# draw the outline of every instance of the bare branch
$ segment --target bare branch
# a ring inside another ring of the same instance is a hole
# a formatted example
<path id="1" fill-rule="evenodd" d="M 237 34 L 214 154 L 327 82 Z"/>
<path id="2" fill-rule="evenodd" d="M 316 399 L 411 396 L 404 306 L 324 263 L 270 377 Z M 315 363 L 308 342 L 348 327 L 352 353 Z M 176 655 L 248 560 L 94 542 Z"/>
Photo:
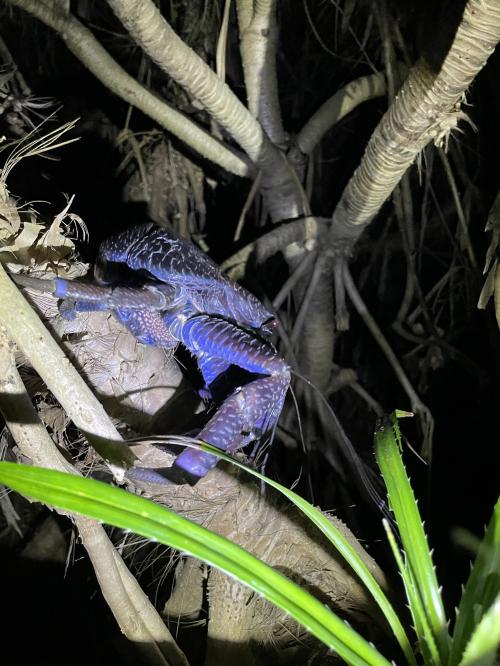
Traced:
<path id="1" fill-rule="evenodd" d="M 355 285 L 347 265 L 344 265 L 343 270 L 344 284 L 349 297 L 355 309 L 364 322 L 389 363 L 408 398 L 413 412 L 418 415 L 421 422 L 424 438 L 422 449 L 424 456 L 429 459 L 432 452 L 431 448 L 434 425 L 434 421 L 430 411 L 421 400 L 395 354 L 372 315 L 368 310 Z"/>
<path id="2" fill-rule="evenodd" d="M 92 33 L 73 16 L 37 0 L 6 0 L 12 5 L 22 8 L 59 33 L 69 49 L 92 73 L 104 85 L 115 94 L 150 117 L 160 125 L 183 141 L 201 155 L 229 172 L 239 176 L 248 176 L 252 168 L 239 156 L 212 137 L 205 131 L 141 85 L 120 66 L 107 52 L 95 38 Z"/>
<path id="3" fill-rule="evenodd" d="M 160 68 L 186 89 L 240 145 L 263 174 L 262 191 L 272 218 L 276 221 L 298 217 L 308 210 L 308 203 L 295 173 L 280 150 L 271 143 L 259 123 L 228 87 L 202 59 L 180 39 L 151 0 L 108 0 L 112 9 L 136 41 Z"/>
<path id="4" fill-rule="evenodd" d="M 251 114 L 259 120 L 267 135 L 275 145 L 285 148 L 287 143 L 287 137 L 283 128 L 278 93 L 278 87 L 276 71 L 276 52 L 278 37 L 278 28 L 276 20 L 276 0 L 264 0 L 257 3 L 251 21 L 247 21 L 249 0 L 238 0 L 237 4 L 240 38 L 240 49 L 243 65 L 248 104 Z"/>
<path id="5" fill-rule="evenodd" d="M 100 524 L 92 520 L 74 515 L 73 519 L 78 529 L 84 545 L 93 564 L 102 592 L 122 631 L 128 639 L 135 642 L 150 666 L 187 666 L 187 661 L 155 609 L 119 556 Z M 35 465 L 46 467 L 69 473 L 77 474 L 75 468 L 62 456 L 39 419 L 15 365 L 12 344 L 0 326 L 0 375 L 2 379 L 2 392 L 0 396 L 0 410 L 11 433 L 22 454 L 30 458 Z"/>
<path id="6" fill-rule="evenodd" d="M 105 459 L 118 481 L 122 481 L 125 469 L 134 463 L 135 455 L 121 442 L 121 438 L 98 399 L 94 395 L 28 303 L 0 265 L 0 322 L 5 328 L 9 336 L 30 361 L 36 371 L 65 410 L 69 417 L 88 439 L 101 456 Z"/>
<path id="7" fill-rule="evenodd" d="M 497 0 L 469 0 L 452 45 L 437 75 L 422 61 L 414 67 L 394 102 L 381 121 L 371 137 L 360 165 L 349 182 L 333 215 L 334 225 L 364 225 L 371 221 L 410 165 L 429 142 L 433 141 L 439 145 L 465 115 L 460 109 L 466 90 L 492 53 L 500 37 L 500 6 Z"/>
<path id="8" fill-rule="evenodd" d="M 387 90 L 386 80 L 383 72 L 362 77 L 350 82 L 327 100 L 313 115 L 298 134 L 296 141 L 298 147 L 303 154 L 310 154 L 326 133 L 337 123 L 348 114 L 364 102 L 385 95 Z"/>

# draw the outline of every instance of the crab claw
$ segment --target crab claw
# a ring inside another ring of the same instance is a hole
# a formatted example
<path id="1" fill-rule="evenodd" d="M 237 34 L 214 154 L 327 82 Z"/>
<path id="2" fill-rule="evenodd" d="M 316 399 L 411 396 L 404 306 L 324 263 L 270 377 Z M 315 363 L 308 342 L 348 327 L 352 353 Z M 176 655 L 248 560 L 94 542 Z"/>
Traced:
<path id="1" fill-rule="evenodd" d="M 249 372 L 253 378 L 249 383 L 239 387 L 223 402 L 220 408 L 199 434 L 198 438 L 228 452 L 234 451 L 245 446 L 275 426 L 281 412 L 290 381 L 290 368 L 271 345 L 248 332 L 224 320 L 201 315 L 193 317 L 182 325 L 176 333 L 187 348 L 199 357 L 204 359 L 202 370 L 211 364 L 206 361 L 210 359 L 217 364 L 234 364 Z M 217 456 L 195 449 L 187 449 L 176 458 L 175 466 L 196 477 L 202 477 L 217 464 Z"/>

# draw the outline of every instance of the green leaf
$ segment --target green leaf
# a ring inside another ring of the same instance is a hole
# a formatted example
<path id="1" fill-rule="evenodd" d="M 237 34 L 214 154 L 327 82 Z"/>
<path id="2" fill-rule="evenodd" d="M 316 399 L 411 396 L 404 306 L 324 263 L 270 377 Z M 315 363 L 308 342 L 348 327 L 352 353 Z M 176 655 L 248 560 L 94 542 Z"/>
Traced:
<path id="1" fill-rule="evenodd" d="M 409 596 L 409 603 L 414 605 L 411 609 L 413 615 L 421 620 L 421 640 L 425 641 L 425 626 L 428 625 L 439 652 L 440 659 L 444 664 L 449 656 L 450 641 L 444 609 L 428 544 L 415 498 L 407 475 L 405 471 L 401 455 L 401 437 L 396 413 L 390 423 L 384 425 L 375 433 L 375 443 L 376 457 L 387 488 L 390 506 L 395 516 L 404 550 L 408 569 L 408 585 L 413 587 L 415 593 Z M 427 640 L 427 648 L 432 651 L 432 641 Z M 426 648 L 422 645 L 423 654 Z"/>
<path id="2" fill-rule="evenodd" d="M 388 522 L 384 519 L 384 527 L 386 531 L 389 543 L 402 578 L 414 627 L 418 637 L 424 663 L 430 665 L 440 664 L 440 659 L 435 640 L 425 612 L 422 603 L 411 569 L 408 565 L 406 558 L 403 561 L 403 556 L 399 549 L 394 535 Z"/>
<path id="3" fill-rule="evenodd" d="M 457 618 L 453 634 L 452 648 L 449 662 L 449 666 L 456 666 L 460 661 L 465 648 L 481 619 L 498 600 L 500 592 L 500 498 L 495 507 L 483 540 L 479 547 L 476 559 L 463 593 L 457 613 Z"/>
<path id="4" fill-rule="evenodd" d="M 298 508 L 328 539 L 367 588 L 384 615 L 409 664 L 416 665 L 415 655 L 402 625 L 397 614 L 371 572 L 358 553 L 346 538 L 323 513 L 293 491 L 222 452 L 221 450 L 204 442 L 191 441 L 181 438 L 183 445 L 204 450 L 244 470 L 277 490 Z M 167 437 L 169 442 L 175 443 L 175 438 Z"/>
<path id="5" fill-rule="evenodd" d="M 128 529 L 147 538 L 157 541 L 198 558 L 236 578 L 288 613 L 326 645 L 337 652 L 347 663 L 357 666 L 389 666 L 389 662 L 371 645 L 347 624 L 305 590 L 237 545 L 151 501 L 100 482 L 52 470 L 0 462 L 0 482 L 31 498 L 45 502 L 56 507 L 85 515 L 124 529 Z"/>
<path id="6" fill-rule="evenodd" d="M 481 620 L 474 630 L 465 651 L 459 666 L 489 666 L 493 664 L 500 644 L 500 593 L 489 608 L 484 614 Z"/>

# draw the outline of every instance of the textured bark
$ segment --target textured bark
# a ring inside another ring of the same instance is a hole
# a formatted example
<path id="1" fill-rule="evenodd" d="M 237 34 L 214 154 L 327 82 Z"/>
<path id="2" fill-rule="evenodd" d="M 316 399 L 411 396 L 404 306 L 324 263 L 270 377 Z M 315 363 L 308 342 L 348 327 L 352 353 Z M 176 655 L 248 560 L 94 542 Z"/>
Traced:
<path id="1" fill-rule="evenodd" d="M 69 321 L 61 318 L 55 297 L 29 292 L 29 298 L 35 308 L 57 340 L 66 350 L 73 364 L 92 388 L 110 417 L 126 423 L 139 432 L 151 432 L 152 427 L 158 427 L 166 404 L 173 398 L 182 380 L 182 374 L 172 354 L 160 348 L 142 345 L 109 313 L 97 312 L 77 314 L 74 320 Z M 176 410 L 178 418 L 181 414 L 182 407 Z"/>
<path id="2" fill-rule="evenodd" d="M 335 335 L 334 296 L 331 266 L 325 263 L 322 268 L 320 278 L 315 289 L 308 302 L 308 316 L 306 316 L 303 331 L 300 337 L 301 343 L 298 349 L 300 367 L 313 384 L 322 391 L 326 391 L 332 373 Z"/>
<path id="3" fill-rule="evenodd" d="M 465 115 L 460 109 L 466 90 L 486 62 L 500 38 L 500 6 L 496 0 L 470 0 L 465 9 L 463 18 L 450 49 L 437 74 L 422 60 L 411 71 L 407 80 L 372 135 L 360 165 L 347 185 L 333 214 L 330 244 L 334 246 L 344 234 L 351 237 L 353 245 L 365 226 L 372 220 L 411 164 L 431 140 L 440 145 Z M 316 335 L 325 350 L 327 342 L 322 324 L 308 321 L 304 331 L 311 371 L 308 376 L 316 383 L 324 379 L 312 369 L 331 364 L 333 348 L 322 357 L 316 344 L 309 343 Z M 317 297 L 315 307 L 318 314 L 328 309 L 331 296 L 327 285 L 322 285 L 323 298 Z M 308 138 L 314 141 L 314 130 Z"/>
<path id="4" fill-rule="evenodd" d="M 68 12 L 64 12 L 53 4 L 49 5 L 40 0 L 6 0 L 9 4 L 22 8 L 59 33 L 68 48 L 99 81 L 115 94 L 150 117 L 162 127 L 171 132 L 204 157 L 237 176 L 248 176 L 251 170 L 248 164 L 239 156 L 212 137 L 204 130 L 146 89 L 124 70 L 118 64 L 99 43 L 88 29 Z"/>
<path id="5" fill-rule="evenodd" d="M 275 497 L 272 491 L 262 494 L 259 487 L 232 467 L 221 464 L 193 488 L 183 486 L 182 493 L 175 487 L 158 488 L 154 497 L 177 512 L 232 540 L 307 588 L 351 623 L 362 625 L 362 632 L 371 634 L 373 640 L 384 633 L 384 622 L 364 588 L 327 541 L 294 507 Z M 267 663 L 271 655 L 279 651 L 284 663 L 303 663 L 320 648 L 295 622 L 243 586 L 219 572 L 211 570 L 208 579 L 208 647 L 207 664 L 240 663 L 244 665 Z M 180 616 L 188 616 L 192 619 L 204 580 L 199 574 L 193 575 L 193 566 L 189 565 L 185 573 L 180 575 L 181 587 L 175 592 L 172 607 L 167 606 L 171 622 L 173 607 Z M 165 467 L 171 460 L 170 456 L 145 443 L 133 448 L 144 466 Z M 380 584 L 385 588 L 385 580 L 381 571 L 348 529 L 338 519 L 331 517 L 333 521 L 355 548 Z"/>
<path id="6" fill-rule="evenodd" d="M 187 666 L 187 661 L 151 603 L 123 562 L 99 523 L 79 516 L 72 516 L 93 566 L 103 594 L 124 635 L 136 644 L 147 664 L 153 666 Z M 36 465 L 75 474 L 76 470 L 61 454 L 48 434 L 33 406 L 20 377 L 14 359 L 14 347 L 0 326 L 0 410 L 11 433 L 22 454 L 27 457 Z"/>
<path id="7" fill-rule="evenodd" d="M 15 342 L 57 399 L 73 422 L 86 436 L 107 462 L 118 480 L 122 480 L 125 467 L 133 463 L 134 455 L 121 444 L 121 437 L 105 412 L 102 405 L 72 365 L 62 350 L 44 326 L 32 308 L 9 278 L 1 265 L 0 267 L 0 321 L 11 339 Z"/>
<path id="8" fill-rule="evenodd" d="M 405 172 L 428 143 L 432 141 L 439 145 L 445 142 L 448 135 L 465 115 L 461 110 L 465 92 L 492 53 L 500 37 L 500 6 L 497 0 L 469 0 L 465 8 L 464 15 L 450 49 L 437 73 L 424 61 L 420 61 L 411 71 L 408 78 L 371 137 L 360 165 L 349 182 L 333 215 L 333 224 L 363 225 L 369 223 L 392 192 Z"/>
<path id="9" fill-rule="evenodd" d="M 217 122 L 226 129 L 245 151 L 258 169 L 262 170 L 262 192 L 273 221 L 298 217 L 308 211 L 308 204 L 298 179 L 284 156 L 277 147 L 273 145 L 264 132 L 261 125 L 208 65 L 179 38 L 151 0 L 108 0 L 112 9 L 136 41 L 160 68 L 186 89 L 194 98 L 198 100 Z"/>
<path id="10" fill-rule="evenodd" d="M 248 5 L 254 5 L 248 0 L 238 0 L 237 5 L 240 39 L 240 51 L 243 65 L 248 105 L 251 114 L 258 119 L 268 137 L 278 147 L 285 148 L 287 143 L 287 136 L 283 127 L 278 92 L 278 85 L 276 71 L 276 54 L 278 39 L 278 28 L 276 20 L 276 0 L 267 0 L 257 3 L 254 11 L 248 12 Z"/>

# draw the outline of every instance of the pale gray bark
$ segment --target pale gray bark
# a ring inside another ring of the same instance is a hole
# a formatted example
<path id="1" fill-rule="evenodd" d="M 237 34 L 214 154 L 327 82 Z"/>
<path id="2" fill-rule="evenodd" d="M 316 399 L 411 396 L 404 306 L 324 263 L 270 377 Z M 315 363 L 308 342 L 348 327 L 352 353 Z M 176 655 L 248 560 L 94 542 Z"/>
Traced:
<path id="1" fill-rule="evenodd" d="M 301 152 L 305 154 L 310 154 L 323 138 L 326 133 L 337 123 L 361 104 L 369 100 L 386 95 L 387 89 L 385 76 L 383 72 L 361 77 L 352 81 L 339 90 L 320 107 L 306 123 L 297 136 L 296 143 Z"/>
<path id="2" fill-rule="evenodd" d="M 121 630 L 129 640 L 135 642 L 147 664 L 153 666 L 187 666 L 188 662 L 155 609 L 117 553 L 101 525 L 95 521 L 73 514 L 73 519 L 92 563 L 103 594 Z M 58 450 L 39 418 L 27 393 L 16 366 L 14 356 L 14 346 L 0 325 L 0 411 L 21 453 L 38 466 L 47 467 L 68 473 L 77 474 L 75 469 Z"/>
<path id="3" fill-rule="evenodd" d="M 262 495 L 258 486 L 230 465 L 221 464 L 193 488 L 184 486 L 182 493 L 172 485 L 154 488 L 155 498 L 179 513 L 242 546 L 264 561 L 318 594 L 334 609 L 354 622 L 369 623 L 376 632 L 385 631 L 384 622 L 372 599 L 340 556 L 299 511 L 285 502 L 271 490 Z M 311 649 L 310 637 L 296 623 L 236 581 L 215 570 L 210 570 L 208 576 L 208 641 L 207 664 L 252 664 L 267 663 L 254 650 L 256 646 L 270 653 L 275 649 L 283 653 L 284 663 L 306 663 L 307 645 Z M 190 561 L 177 582 L 181 587 L 175 592 L 172 607 L 166 606 L 170 621 L 175 622 L 175 614 L 195 620 L 201 592 L 206 583 L 195 564 Z M 340 520 L 331 516 L 332 521 L 353 546 L 381 586 L 387 588 L 384 575 L 375 562 Z M 143 466 L 163 467 L 170 463 L 169 455 L 145 443 L 133 447 Z M 292 653 L 303 648 L 304 662 L 287 657 L 287 649 Z M 145 492 L 153 493 L 153 487 L 145 488 Z"/>
<path id="4" fill-rule="evenodd" d="M 108 0 L 110 6 L 134 39 L 160 68 L 186 89 L 238 143 L 245 151 L 257 168 L 262 170 L 262 193 L 273 221 L 298 217 L 308 210 L 307 200 L 295 173 L 280 150 L 269 140 L 260 124 L 229 88 L 202 59 L 179 38 L 151 0 Z"/>
<path id="5" fill-rule="evenodd" d="M 285 149 L 287 142 L 287 136 L 283 127 L 278 92 L 278 87 L 276 67 L 276 54 L 278 38 L 278 28 L 276 18 L 276 0 L 264 0 L 254 4 L 252 0 L 237 0 L 237 5 L 240 40 L 240 50 L 243 66 L 248 105 L 251 114 L 258 119 L 267 135 L 276 146 Z"/>
<path id="6" fill-rule="evenodd" d="M 10 337 L 29 360 L 33 367 L 65 410 L 69 417 L 87 438 L 108 464 L 118 481 L 123 480 L 125 468 L 133 464 L 134 456 L 121 442 L 121 437 L 105 412 L 103 407 L 40 320 L 32 308 L 7 275 L 4 269 L 0 264 L 0 321 Z"/>
<path id="7" fill-rule="evenodd" d="M 449 51 L 437 73 L 433 72 L 423 60 L 417 63 L 371 137 L 360 165 L 346 187 L 333 215 L 333 225 L 364 225 L 370 222 L 393 191 L 403 175 L 427 144 L 433 141 L 438 145 L 445 144 L 447 137 L 465 116 L 461 109 L 467 89 L 489 58 L 500 38 L 500 5 L 497 0 L 469 0 L 465 8 L 462 20 Z"/>
<path id="8" fill-rule="evenodd" d="M 171 107 L 156 95 L 150 92 L 125 71 L 106 51 L 87 28 L 68 12 L 63 12 L 51 4 L 42 0 L 6 0 L 9 4 L 22 8 L 59 33 L 69 49 L 92 73 L 104 85 L 115 94 L 150 117 L 161 126 L 186 143 L 201 155 L 229 172 L 239 176 L 249 176 L 251 168 L 244 159 L 215 139 L 193 122 Z"/>

